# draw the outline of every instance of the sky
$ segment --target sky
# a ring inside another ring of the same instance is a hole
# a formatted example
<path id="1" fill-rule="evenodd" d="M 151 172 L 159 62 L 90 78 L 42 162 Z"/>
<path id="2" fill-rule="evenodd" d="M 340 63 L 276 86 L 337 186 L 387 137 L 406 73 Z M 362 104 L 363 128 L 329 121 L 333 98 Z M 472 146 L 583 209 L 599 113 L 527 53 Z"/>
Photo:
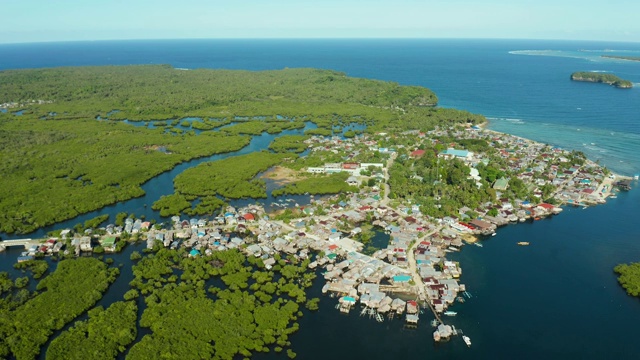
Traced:
<path id="1" fill-rule="evenodd" d="M 384 0 L 141 0 L 0 0 L 0 43 L 135 39 L 224 38 L 478 38 L 596 40 L 640 42 L 640 1 L 633 0 Z"/>

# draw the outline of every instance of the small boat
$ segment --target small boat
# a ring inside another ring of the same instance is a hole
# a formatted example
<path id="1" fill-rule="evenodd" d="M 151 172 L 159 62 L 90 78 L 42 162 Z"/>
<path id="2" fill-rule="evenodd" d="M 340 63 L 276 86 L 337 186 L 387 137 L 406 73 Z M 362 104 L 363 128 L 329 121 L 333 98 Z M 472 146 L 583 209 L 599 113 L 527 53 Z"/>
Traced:
<path id="1" fill-rule="evenodd" d="M 475 242 L 474 245 L 479 247 L 483 247 L 483 245 L 481 243 L 477 242 Z"/>
<path id="2" fill-rule="evenodd" d="M 457 312 L 451 311 L 446 311 L 445 310 L 444 315 L 449 316 L 456 316 L 457 314 Z"/>
<path id="3" fill-rule="evenodd" d="M 439 323 L 437 319 L 433 319 L 430 324 L 431 324 L 432 327 L 436 327 L 440 324 Z"/>
<path id="4" fill-rule="evenodd" d="M 472 297 L 470 293 L 467 291 L 466 290 L 463 294 L 468 298 L 470 299 Z"/>
<path id="5" fill-rule="evenodd" d="M 529 242 L 518 242 L 517 245 L 526 246 L 530 244 Z"/>
<path id="6" fill-rule="evenodd" d="M 376 320 L 379 322 L 383 322 L 384 320 L 383 316 L 379 313 L 376 313 Z"/>
<path id="7" fill-rule="evenodd" d="M 324 285 L 322 289 L 322 293 L 324 294 L 328 291 L 330 283 L 329 285 L 328 283 Z"/>
<path id="8" fill-rule="evenodd" d="M 469 337 L 465 335 L 462 336 L 462 337 L 466 345 L 469 347 L 471 346 L 471 341 Z"/>
<path id="9" fill-rule="evenodd" d="M 495 233 L 494 231 L 491 235 L 492 237 L 497 235 L 496 231 Z"/>

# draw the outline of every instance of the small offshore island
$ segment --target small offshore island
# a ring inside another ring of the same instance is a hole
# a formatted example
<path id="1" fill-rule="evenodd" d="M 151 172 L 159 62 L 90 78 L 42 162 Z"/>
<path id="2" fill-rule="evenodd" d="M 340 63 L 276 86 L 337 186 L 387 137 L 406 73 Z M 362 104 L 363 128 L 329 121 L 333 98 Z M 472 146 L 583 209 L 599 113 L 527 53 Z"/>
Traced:
<path id="1" fill-rule="evenodd" d="M 606 198 L 629 188 L 629 179 L 614 174 L 579 153 L 482 128 L 486 118 L 458 110 L 436 108 L 437 97 L 427 89 L 350 77 L 333 71 L 306 69 L 257 72 L 210 70 L 180 71 L 165 65 L 53 69 L 0 72 L 0 104 L 13 112 L 0 112 L 0 153 L 4 159 L 0 203 L 2 230 L 8 233 L 24 233 L 143 194 L 141 183 L 192 159 L 224 153 L 224 157 L 192 164 L 173 178 L 173 193 L 158 198 L 151 206 L 160 216 L 147 220 L 131 214 L 102 215 L 70 228 L 59 228 L 43 239 L 2 240 L 0 250 L 25 247 L 15 266 L 24 276 L 0 273 L 0 358 L 34 359 L 45 351 L 47 358 L 198 358 L 233 359 L 271 351 L 296 358 L 291 336 L 299 329 L 297 319 L 319 309 L 320 298 L 309 298 L 309 289 L 323 277 L 322 293 L 336 298 L 335 311 L 369 317 L 373 322 L 396 321 L 414 327 L 430 321 L 435 342 L 463 334 L 444 318 L 461 313 L 473 290 L 462 283 L 464 265 L 447 257 L 469 244 L 482 248 L 482 240 L 506 224 L 538 220 L 561 213 L 561 205 L 587 206 L 605 203 Z M 133 277 L 113 302 L 96 306 L 125 270 Z M 261 134 L 282 134 L 262 149 L 247 153 L 237 153 Z M 272 207 L 250 203 L 233 207 L 233 201 L 267 199 L 267 180 L 277 180 Z M 389 243 L 375 248 L 371 239 L 381 232 L 389 235 Z M 295 196 L 309 196 L 308 203 L 296 203 Z M 363 130 L 343 130 L 351 124 L 362 125 Z M 131 125 L 132 121 L 152 123 L 154 127 Z M 461 338 L 470 347 L 473 332 Z M 119 266 L 125 255 L 131 268 Z M 280 133 L 296 129 L 300 134 Z"/>
<path id="2" fill-rule="evenodd" d="M 604 83 L 621 89 L 629 89 L 633 87 L 632 82 L 627 80 L 622 79 L 612 74 L 599 73 L 593 72 L 574 72 L 571 76 L 571 80 L 575 81 L 586 82 Z"/>

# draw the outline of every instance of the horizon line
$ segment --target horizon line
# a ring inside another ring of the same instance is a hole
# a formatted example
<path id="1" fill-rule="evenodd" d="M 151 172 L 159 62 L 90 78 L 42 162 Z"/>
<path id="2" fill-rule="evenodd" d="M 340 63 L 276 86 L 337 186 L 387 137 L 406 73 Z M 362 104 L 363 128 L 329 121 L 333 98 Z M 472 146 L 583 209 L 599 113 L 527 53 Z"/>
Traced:
<path id="1" fill-rule="evenodd" d="M 154 41 L 203 41 L 210 40 L 233 41 L 245 41 L 249 40 L 254 41 L 293 40 L 332 40 L 336 41 L 345 40 L 444 40 L 466 40 L 489 41 L 539 41 L 562 42 L 590 42 L 623 43 L 638 44 L 640 41 L 618 40 L 601 40 L 567 39 L 523 38 L 491 38 L 455 37 L 213 37 L 209 38 L 154 38 L 106 39 L 82 40 L 84 39 L 68 40 L 56 40 L 34 41 L 12 42 L 0 42 L 0 46 L 5 45 L 47 44 L 60 43 L 78 43 L 101 42 Z"/>

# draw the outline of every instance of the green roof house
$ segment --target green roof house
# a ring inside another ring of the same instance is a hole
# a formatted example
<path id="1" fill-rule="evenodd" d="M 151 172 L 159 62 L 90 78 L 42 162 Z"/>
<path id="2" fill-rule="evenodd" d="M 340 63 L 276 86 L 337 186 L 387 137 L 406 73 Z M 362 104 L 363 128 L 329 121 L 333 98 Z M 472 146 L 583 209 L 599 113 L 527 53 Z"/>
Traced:
<path id="1" fill-rule="evenodd" d="M 508 181 L 506 178 L 502 177 L 503 178 L 498 179 L 494 182 L 493 189 L 497 190 L 504 191 L 508 188 Z"/>

